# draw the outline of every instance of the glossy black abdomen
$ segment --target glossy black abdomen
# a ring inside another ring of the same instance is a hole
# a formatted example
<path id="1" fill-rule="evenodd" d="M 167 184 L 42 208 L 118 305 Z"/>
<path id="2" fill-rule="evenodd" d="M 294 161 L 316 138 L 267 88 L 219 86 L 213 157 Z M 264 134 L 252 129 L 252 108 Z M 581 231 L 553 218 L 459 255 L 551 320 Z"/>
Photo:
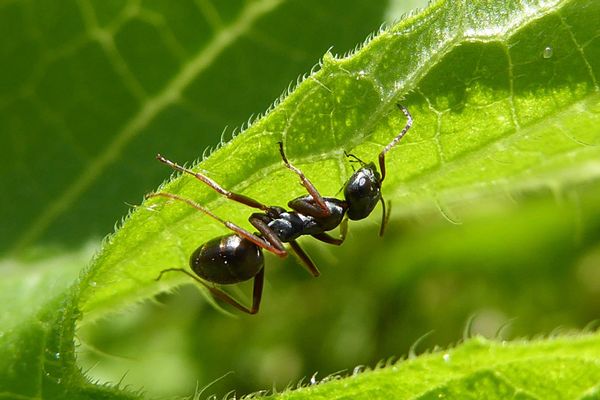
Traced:
<path id="1" fill-rule="evenodd" d="M 257 245 L 250 241 L 234 234 L 230 234 L 213 239 L 202 245 L 191 254 L 190 261 L 190 266 L 195 273 L 204 280 L 220 284 L 232 284 L 242 282 L 250 279 L 256 276 L 259 271 L 263 268 L 264 262 L 262 251 Z"/>

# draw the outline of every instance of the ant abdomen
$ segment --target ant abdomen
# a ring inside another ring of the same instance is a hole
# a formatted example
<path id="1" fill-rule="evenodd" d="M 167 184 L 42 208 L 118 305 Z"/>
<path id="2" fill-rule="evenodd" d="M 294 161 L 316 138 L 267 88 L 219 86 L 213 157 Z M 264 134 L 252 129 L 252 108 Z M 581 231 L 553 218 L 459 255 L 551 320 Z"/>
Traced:
<path id="1" fill-rule="evenodd" d="M 234 234 L 227 235 L 215 238 L 205 243 L 196 249 L 190 257 L 190 267 L 198 276 L 207 281 L 219 284 L 233 284 L 245 281 L 255 277 L 264 265 L 264 258 L 261 249 L 254 243 L 246 239 Z"/>

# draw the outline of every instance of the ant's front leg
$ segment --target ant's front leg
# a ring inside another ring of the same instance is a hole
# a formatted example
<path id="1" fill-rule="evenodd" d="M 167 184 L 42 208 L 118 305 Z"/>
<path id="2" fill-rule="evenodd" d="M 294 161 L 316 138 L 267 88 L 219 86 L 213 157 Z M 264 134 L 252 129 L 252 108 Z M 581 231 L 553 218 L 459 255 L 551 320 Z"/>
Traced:
<path id="1" fill-rule="evenodd" d="M 391 203 L 389 200 L 387 203 L 387 211 L 386 208 L 386 203 L 383 198 L 384 197 L 380 197 L 380 201 L 382 206 L 382 220 L 381 222 L 379 236 L 381 237 L 384 235 L 385 229 L 389 221 L 391 210 Z"/>

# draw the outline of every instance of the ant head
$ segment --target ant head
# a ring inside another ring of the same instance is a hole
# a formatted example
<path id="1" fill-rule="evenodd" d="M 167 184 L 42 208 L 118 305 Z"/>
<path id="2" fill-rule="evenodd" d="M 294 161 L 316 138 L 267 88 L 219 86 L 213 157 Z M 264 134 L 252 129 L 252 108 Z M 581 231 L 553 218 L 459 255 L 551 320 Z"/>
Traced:
<path id="1" fill-rule="evenodd" d="M 373 162 L 363 166 L 352 175 L 344 187 L 344 196 L 348 207 L 347 214 L 349 219 L 354 220 L 358 220 L 366 218 L 370 214 L 381 198 L 381 191 L 380 193 L 382 179 Z"/>

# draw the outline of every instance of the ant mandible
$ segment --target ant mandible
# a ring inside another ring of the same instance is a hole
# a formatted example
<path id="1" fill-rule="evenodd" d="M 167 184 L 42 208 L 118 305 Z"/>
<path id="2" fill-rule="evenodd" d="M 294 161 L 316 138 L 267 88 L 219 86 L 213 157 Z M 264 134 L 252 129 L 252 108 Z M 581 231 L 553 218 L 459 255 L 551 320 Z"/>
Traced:
<path id="1" fill-rule="evenodd" d="M 287 243 L 314 278 L 321 274 L 313 262 L 295 240 L 301 236 L 309 235 L 328 244 L 342 245 L 347 231 L 347 219 L 358 220 L 366 218 L 380 201 L 383 209 L 380 236 L 383 234 L 388 217 L 381 191 L 381 186 L 386 174 L 385 163 L 385 154 L 400 141 L 412 125 L 412 117 L 404 106 L 396 104 L 407 118 L 406 126 L 379 154 L 379 173 L 374 162 L 367 164 L 351 154 L 345 154 L 361 164 L 361 168 L 354 172 L 344 187 L 344 200 L 331 197 L 323 197 L 305 175 L 287 160 L 282 142 L 278 143 L 281 156 L 286 167 L 298 175 L 308 194 L 294 199 L 288 202 L 289 211 L 277 206 L 268 206 L 244 195 L 228 191 L 204 174 L 187 169 L 159 155 L 155 158 L 174 169 L 193 176 L 227 198 L 245 205 L 263 211 L 251 214 L 249 221 L 259 232 L 254 234 L 231 222 L 222 219 L 203 206 L 191 200 L 174 194 L 163 192 L 147 194 L 146 198 L 163 197 L 184 202 L 221 223 L 233 233 L 215 238 L 201 245 L 190 255 L 190 267 L 197 276 L 182 268 L 171 268 L 163 270 L 155 280 L 160 279 L 164 273 L 174 271 L 185 273 L 208 289 L 213 296 L 248 314 L 257 314 L 261 301 L 264 278 L 264 266 L 263 249 L 281 257 L 286 257 L 288 253 L 283 244 Z M 254 278 L 251 307 L 245 306 L 221 289 L 208 283 L 225 285 L 243 282 Z M 340 226 L 340 237 L 336 239 L 325 232 Z"/>

